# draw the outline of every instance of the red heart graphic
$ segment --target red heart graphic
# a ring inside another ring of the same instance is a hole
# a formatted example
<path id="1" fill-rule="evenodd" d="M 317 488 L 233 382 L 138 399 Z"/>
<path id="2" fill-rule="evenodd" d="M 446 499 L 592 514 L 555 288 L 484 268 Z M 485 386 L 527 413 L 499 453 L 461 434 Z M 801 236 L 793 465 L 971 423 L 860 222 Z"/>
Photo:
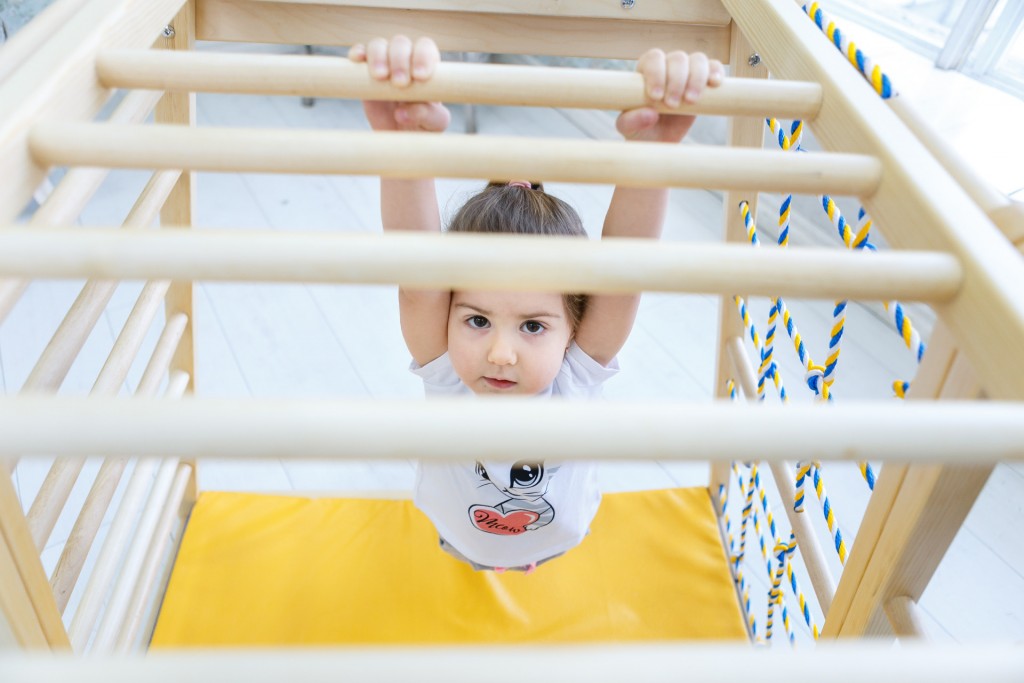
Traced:
<path id="1" fill-rule="evenodd" d="M 508 536 L 518 535 L 526 531 L 526 526 L 538 520 L 540 515 L 535 512 L 527 510 L 515 510 L 507 514 L 503 514 L 495 508 L 483 506 L 472 506 L 469 512 L 476 527 L 482 531 L 493 534 Z"/>

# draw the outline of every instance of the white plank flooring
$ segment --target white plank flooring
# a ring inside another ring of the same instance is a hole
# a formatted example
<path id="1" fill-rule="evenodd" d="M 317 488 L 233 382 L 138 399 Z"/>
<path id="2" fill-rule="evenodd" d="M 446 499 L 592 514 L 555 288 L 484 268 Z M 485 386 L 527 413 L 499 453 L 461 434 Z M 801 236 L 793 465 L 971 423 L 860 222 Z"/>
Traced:
<path id="1" fill-rule="evenodd" d="M 399 330 L 394 287 L 202 283 L 196 291 L 197 389 L 207 396 L 421 397 L 420 382 L 406 370 L 409 360 Z M 921 602 L 932 638 L 956 640 L 1024 639 L 1024 464 L 999 466 Z M 353 177 L 199 174 L 197 218 L 198 227 L 366 231 L 380 230 L 379 193 L 375 178 Z M 620 356 L 623 372 L 608 384 L 606 396 L 616 399 L 706 400 L 712 395 L 718 303 L 715 297 L 653 294 L 644 297 L 635 330 Z M 1024 103 L 944 73 L 922 87 L 921 65 L 904 55 L 915 70 L 906 82 L 944 131 L 1007 192 L 1024 184 L 1020 166 L 988 165 L 1000 156 L 979 151 L 1018 144 L 1019 127 L 1004 122 L 1020 120 Z M 287 460 L 252 463 L 202 462 L 200 488 L 272 492 L 407 491 L 412 487 L 413 463 L 356 462 L 329 464 Z M 892 379 L 912 379 L 916 364 L 876 306 L 850 306 L 836 393 L 838 399 L 888 397 Z M 8 395 L 18 391 L 81 283 L 35 282 L 0 330 L 0 385 Z M 366 128 L 358 103 L 323 100 L 306 109 L 297 98 L 199 95 L 199 124 L 318 128 Z M 63 393 L 86 394 L 138 293 L 138 283 L 122 284 L 64 384 Z M 656 462 L 625 462 L 603 467 L 600 481 L 607 492 L 706 484 L 706 465 Z M 700 191 L 673 191 L 666 240 L 719 240 L 722 206 L 719 194 Z M 570 119 L 547 109 L 510 110 L 482 107 L 477 110 L 481 135 L 582 136 Z M 854 466 L 826 463 L 826 486 L 849 546 L 868 502 L 868 490 Z M 147 175 L 116 171 L 80 219 L 83 224 L 119 224 Z M 824 359 L 831 322 L 831 302 L 787 301 L 815 361 Z M 612 188 L 550 184 L 547 189 L 575 205 L 592 234 L 598 233 Z M 776 355 L 792 400 L 812 400 L 803 382 L 804 371 L 780 325 Z M 14 479 L 26 509 L 44 478 L 48 461 L 29 460 L 20 464 Z M 476 180 L 447 180 L 438 182 L 439 203 L 445 216 L 482 183 Z M 746 570 L 761 635 L 769 580 L 755 561 Z M 62 518 L 42 556 L 50 572 L 70 531 L 71 520 Z M 766 469 L 763 473 L 779 532 L 788 538 L 788 523 Z M 751 301 L 754 321 L 762 338 L 766 330 L 767 301 Z M 812 501 L 807 506 L 827 550 L 832 543 L 819 510 Z M 789 603 L 790 620 L 800 642 L 810 639 L 794 602 Z M 128 376 L 125 393 L 136 386 L 144 360 Z M 462 108 L 454 107 L 453 132 L 462 131 Z M 738 492 L 731 493 L 733 525 L 739 518 Z M 813 595 L 801 564 L 797 564 L 804 594 Z M 153 328 L 141 355 L 146 358 L 159 330 Z M 79 484 L 71 497 L 80 505 L 87 486 Z M 950 88 L 970 88 L 971 97 L 955 97 Z M 757 558 L 756 540 L 748 539 L 748 557 Z M 719 134 L 722 126 L 710 121 L 705 134 Z M 975 138 L 980 130 L 1003 140 L 993 148 L 992 137 Z M 830 552 L 833 572 L 840 573 L 839 560 Z"/>

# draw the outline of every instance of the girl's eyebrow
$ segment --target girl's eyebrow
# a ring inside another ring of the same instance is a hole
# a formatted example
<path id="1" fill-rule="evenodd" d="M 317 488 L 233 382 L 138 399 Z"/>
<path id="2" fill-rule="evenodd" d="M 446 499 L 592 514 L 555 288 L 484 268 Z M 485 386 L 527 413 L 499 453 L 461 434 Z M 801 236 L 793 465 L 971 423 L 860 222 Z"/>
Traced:
<path id="1" fill-rule="evenodd" d="M 557 319 L 564 317 L 561 313 L 543 312 L 538 312 L 519 316 L 522 319 L 550 318 Z M 457 303 L 454 308 L 465 308 L 483 316 L 490 316 L 491 312 L 468 303 Z"/>
<path id="2" fill-rule="evenodd" d="M 477 313 L 485 316 L 489 316 L 490 312 L 468 303 L 459 303 L 455 304 L 455 308 L 466 308 L 471 310 Z"/>

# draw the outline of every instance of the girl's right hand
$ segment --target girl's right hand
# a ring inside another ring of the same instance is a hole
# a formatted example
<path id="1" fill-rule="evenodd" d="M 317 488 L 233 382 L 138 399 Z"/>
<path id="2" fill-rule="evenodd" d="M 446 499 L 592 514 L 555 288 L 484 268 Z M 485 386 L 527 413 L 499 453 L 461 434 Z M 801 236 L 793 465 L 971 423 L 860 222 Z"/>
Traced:
<path id="1" fill-rule="evenodd" d="M 710 59 L 703 53 L 688 53 L 678 50 L 667 53 L 655 48 L 648 51 L 638 59 L 637 70 L 643 75 L 646 97 L 651 105 L 662 103 L 674 109 L 684 102 L 690 104 L 697 102 L 707 89 L 718 87 L 726 77 L 724 67 L 718 60 Z M 660 115 L 652 105 L 623 112 L 616 123 L 618 129 L 627 139 L 666 142 L 679 142 L 688 132 L 695 120 L 693 115 L 665 114 Z"/>
<path id="2" fill-rule="evenodd" d="M 397 35 L 389 41 L 381 38 L 374 39 L 365 45 L 359 44 L 352 46 L 348 56 L 351 61 L 367 63 L 371 77 L 379 81 L 390 82 L 394 87 L 405 88 L 416 82 L 424 82 L 431 78 L 440 59 L 440 52 L 432 39 L 421 37 L 414 43 L 405 35 Z M 363 101 L 364 111 L 373 130 L 443 132 L 450 121 L 450 113 L 440 102 L 397 101 Z"/>

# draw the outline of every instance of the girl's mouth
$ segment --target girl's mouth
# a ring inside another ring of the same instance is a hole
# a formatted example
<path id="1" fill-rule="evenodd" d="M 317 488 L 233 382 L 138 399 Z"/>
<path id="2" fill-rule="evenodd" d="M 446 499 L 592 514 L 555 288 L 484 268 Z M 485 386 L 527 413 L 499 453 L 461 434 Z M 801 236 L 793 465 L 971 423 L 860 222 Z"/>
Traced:
<path id="1" fill-rule="evenodd" d="M 484 377 L 485 381 L 493 388 L 500 389 L 500 390 L 509 389 L 515 387 L 517 383 L 513 381 L 493 378 L 489 377 Z"/>

